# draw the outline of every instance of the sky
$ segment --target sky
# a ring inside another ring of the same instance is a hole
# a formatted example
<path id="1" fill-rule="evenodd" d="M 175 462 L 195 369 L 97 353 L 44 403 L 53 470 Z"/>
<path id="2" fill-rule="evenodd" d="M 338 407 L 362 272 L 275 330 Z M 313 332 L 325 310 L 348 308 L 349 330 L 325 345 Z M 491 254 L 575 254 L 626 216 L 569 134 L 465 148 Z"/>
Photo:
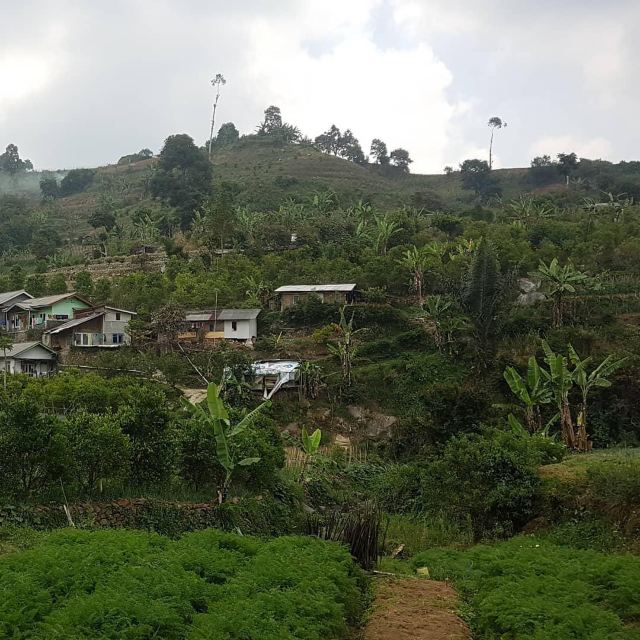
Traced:
<path id="1" fill-rule="evenodd" d="M 354 132 L 366 153 L 373 138 L 382 138 L 390 149 L 406 147 L 414 160 L 412 172 L 437 173 L 470 157 L 488 158 L 489 118 L 499 116 L 508 126 L 495 133 L 495 167 L 528 166 L 533 156 L 566 152 L 614 161 L 638 159 L 640 90 L 635 69 L 640 47 L 634 32 L 640 18 L 640 2 L 633 0 L 441 0 L 116 0 L 101 2 L 84 0 L 0 0 L 0 146 L 16 143 L 23 158 L 30 158 L 37 169 L 61 169 L 114 163 L 122 155 L 147 147 L 158 152 L 168 134 L 187 132 L 201 145 L 208 138 L 214 90 L 209 81 L 219 72 L 228 80 L 221 93 L 216 126 L 232 120 L 243 134 L 254 131 L 268 105 L 279 105 L 284 119 L 312 138 L 334 125 Z"/>

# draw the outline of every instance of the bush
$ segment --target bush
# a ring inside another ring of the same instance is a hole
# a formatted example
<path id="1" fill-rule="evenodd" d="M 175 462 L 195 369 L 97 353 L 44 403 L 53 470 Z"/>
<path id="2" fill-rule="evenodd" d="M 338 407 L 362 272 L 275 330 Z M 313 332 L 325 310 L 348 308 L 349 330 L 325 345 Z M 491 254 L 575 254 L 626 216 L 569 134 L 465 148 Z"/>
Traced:
<path id="1" fill-rule="evenodd" d="M 109 480 L 126 478 L 130 470 L 130 440 L 122 431 L 118 422 L 111 413 L 103 416 L 80 411 L 71 415 L 63 426 L 65 444 L 71 470 L 69 474 L 78 485 L 90 493 L 95 489 L 98 481 L 104 479 Z"/>
<path id="2" fill-rule="evenodd" d="M 60 196 L 66 196 L 84 191 L 92 184 L 95 174 L 95 170 L 89 169 L 73 169 L 61 180 L 60 187 Z"/>
<path id="3" fill-rule="evenodd" d="M 640 534 L 640 458 L 635 458 L 615 464 L 605 463 L 595 464 L 587 470 L 587 488 L 589 500 L 598 511 L 606 513 L 617 523 L 622 527 L 627 535 Z"/>
<path id="4" fill-rule="evenodd" d="M 363 611 L 363 578 L 346 551 L 337 545 L 310 538 L 284 537 L 268 542 L 213 530 L 191 533 L 174 542 L 155 534 L 118 531 L 89 532 L 68 530 L 46 536 L 31 549 L 5 557 L 0 562 L 0 582 L 7 591 L 0 604 L 0 636 L 43 638 L 171 638 L 201 637 L 254 640 L 315 639 L 345 636 L 348 624 L 356 623 Z"/>
<path id="5" fill-rule="evenodd" d="M 306 327 L 326 325 L 339 321 L 340 313 L 340 305 L 332 303 L 323 303 L 318 296 L 311 295 L 306 297 L 301 301 L 287 309 L 283 313 L 285 324 L 297 327 Z"/>
<path id="6" fill-rule="evenodd" d="M 640 591 L 640 558 L 629 555 L 604 555 L 596 552 L 557 546 L 539 539 L 518 537 L 510 541 L 490 546 L 478 546 L 468 550 L 434 549 L 419 554 L 410 562 L 414 568 L 428 566 L 431 577 L 438 580 L 452 580 L 468 603 L 468 618 L 477 639 L 507 638 L 514 640 L 538 640 L 576 638 L 583 640 L 626 639 L 638 638 L 634 625 L 640 613 L 637 595 Z"/>
<path id="7" fill-rule="evenodd" d="M 0 474 L 6 490 L 13 494 L 19 493 L 28 494 L 44 487 L 51 479 L 60 477 L 64 468 L 65 454 L 65 445 L 57 418 L 43 413 L 39 405 L 32 400 L 21 398 L 6 403 L 0 414 Z"/>
<path id="8" fill-rule="evenodd" d="M 425 466 L 421 494 L 422 502 L 421 507 L 424 512 L 445 517 L 457 523 L 469 525 L 476 540 L 488 536 L 503 536 L 512 534 L 532 518 L 540 491 L 540 482 L 537 471 L 541 459 L 541 455 L 533 437 L 495 430 L 478 435 L 468 435 L 452 438 L 445 447 L 441 456 Z"/>
<path id="9" fill-rule="evenodd" d="M 265 416 L 259 416 L 249 427 L 229 442 L 232 457 L 237 460 L 248 458 L 259 458 L 259 462 L 248 466 L 238 466 L 234 476 L 234 483 L 258 490 L 272 485 L 276 478 L 276 471 L 284 466 L 284 450 L 280 434 L 273 420 Z M 197 488 L 214 486 L 220 487 L 226 473 L 217 459 L 215 435 L 208 425 L 194 419 L 185 422 L 180 432 L 179 457 L 181 475 L 186 482 Z"/>
<path id="10" fill-rule="evenodd" d="M 145 385 L 125 395 L 125 403 L 117 412 L 116 417 L 124 433 L 130 438 L 131 444 L 132 479 L 139 484 L 162 482 L 168 478 L 173 466 L 175 454 L 175 436 L 165 395 L 158 390 Z"/>
<path id="11" fill-rule="evenodd" d="M 418 513 L 421 509 L 421 499 L 423 470 L 419 465 L 407 464 L 403 465 L 392 465 L 373 482 L 372 492 L 382 509 L 391 513 Z"/>

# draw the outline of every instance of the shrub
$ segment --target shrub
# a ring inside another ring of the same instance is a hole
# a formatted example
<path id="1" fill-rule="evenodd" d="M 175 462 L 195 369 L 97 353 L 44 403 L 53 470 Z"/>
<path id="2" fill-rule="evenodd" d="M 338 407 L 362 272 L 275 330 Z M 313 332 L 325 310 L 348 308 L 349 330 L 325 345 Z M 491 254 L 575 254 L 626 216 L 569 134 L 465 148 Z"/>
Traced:
<path id="1" fill-rule="evenodd" d="M 476 539 L 488 536 L 511 534 L 526 523 L 535 513 L 534 509 L 540 490 L 540 482 L 537 471 L 541 456 L 533 437 L 495 430 L 481 434 L 467 435 L 452 438 L 445 447 L 441 456 L 425 466 L 421 495 L 423 512 L 440 515 L 462 524 L 468 523 Z"/>
<path id="2" fill-rule="evenodd" d="M 95 171 L 91 169 L 73 169 L 61 180 L 60 187 L 60 195 L 65 196 L 85 191 L 92 183 L 95 175 Z"/>
<path id="3" fill-rule="evenodd" d="M 0 472 L 3 482 L 11 493 L 21 492 L 27 494 L 44 487 L 51 478 L 60 477 L 64 464 L 65 446 L 57 418 L 42 413 L 40 406 L 32 400 L 20 398 L 6 403 L 0 414 Z"/>
<path id="4" fill-rule="evenodd" d="M 587 470 L 587 487 L 589 500 L 598 511 L 607 513 L 614 521 L 621 525 L 627 534 L 640 533 L 640 458 L 635 458 L 615 464 L 605 463 L 595 464 Z"/>
<path id="5" fill-rule="evenodd" d="M 382 508 L 391 513 L 414 513 L 420 511 L 421 507 L 422 476 L 423 470 L 419 465 L 406 464 L 404 465 L 392 465 L 373 482 L 372 492 L 375 498 Z"/>
<path id="6" fill-rule="evenodd" d="M 339 321 L 339 315 L 340 305 L 332 303 L 323 303 L 318 296 L 309 295 L 293 306 L 287 309 L 283 312 L 284 320 L 287 325 L 299 327 L 304 327 L 325 325 Z"/>
<path id="7" fill-rule="evenodd" d="M 173 466 L 175 450 L 175 435 L 172 428 L 171 418 L 165 395 L 159 390 L 146 386 L 130 390 L 123 399 L 126 403 L 117 412 L 116 417 L 124 433 L 130 438 L 131 446 L 132 479 L 137 483 L 154 483 L 167 479 Z"/>
<path id="8" fill-rule="evenodd" d="M 121 479 L 128 475 L 130 468 L 130 440 L 122 431 L 118 422 L 111 413 L 103 416 L 80 411 L 71 415 L 63 425 L 67 453 L 71 470 L 70 474 L 77 484 L 89 492 L 94 490 L 98 481 L 104 479 Z"/>

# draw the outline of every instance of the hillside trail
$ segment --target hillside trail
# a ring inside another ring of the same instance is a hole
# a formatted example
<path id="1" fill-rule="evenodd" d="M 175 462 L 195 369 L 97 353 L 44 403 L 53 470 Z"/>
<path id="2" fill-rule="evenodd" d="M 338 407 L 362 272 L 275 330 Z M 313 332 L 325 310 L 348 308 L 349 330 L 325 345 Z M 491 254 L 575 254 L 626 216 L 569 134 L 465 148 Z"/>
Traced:
<path id="1" fill-rule="evenodd" d="M 454 612 L 459 599 L 452 587 L 448 583 L 416 578 L 394 578 L 381 578 L 376 585 L 376 593 L 372 613 L 358 640 L 470 640 L 472 636 L 467 626 Z"/>

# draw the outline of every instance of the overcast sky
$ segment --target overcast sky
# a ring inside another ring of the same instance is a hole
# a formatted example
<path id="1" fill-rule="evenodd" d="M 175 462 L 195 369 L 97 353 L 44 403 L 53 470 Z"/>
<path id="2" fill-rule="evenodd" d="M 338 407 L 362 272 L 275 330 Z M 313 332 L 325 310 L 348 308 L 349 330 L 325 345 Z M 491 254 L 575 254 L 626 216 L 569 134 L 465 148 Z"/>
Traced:
<path id="1" fill-rule="evenodd" d="M 268 104 L 280 105 L 284 118 L 313 138 L 334 123 L 341 128 L 351 128 L 367 153 L 372 138 L 381 137 L 390 148 L 406 147 L 414 159 L 413 172 L 437 172 L 468 157 L 488 157 L 488 118 L 499 115 L 509 126 L 496 134 L 495 150 L 498 166 L 527 166 L 534 155 L 576 151 L 580 156 L 613 160 L 640 158 L 638 57 L 640 44 L 634 33 L 640 18 L 639 0 L 353 0 L 55 0 L 0 0 L 0 146 L 16 142 L 22 157 L 31 158 L 37 169 L 91 166 L 115 162 L 119 156 L 148 146 L 157 153 L 167 135 L 186 131 L 202 145 L 207 138 L 213 90 L 208 81 L 218 72 L 228 78 L 220 99 L 217 124 L 232 120 L 243 134 L 254 130 Z"/>

